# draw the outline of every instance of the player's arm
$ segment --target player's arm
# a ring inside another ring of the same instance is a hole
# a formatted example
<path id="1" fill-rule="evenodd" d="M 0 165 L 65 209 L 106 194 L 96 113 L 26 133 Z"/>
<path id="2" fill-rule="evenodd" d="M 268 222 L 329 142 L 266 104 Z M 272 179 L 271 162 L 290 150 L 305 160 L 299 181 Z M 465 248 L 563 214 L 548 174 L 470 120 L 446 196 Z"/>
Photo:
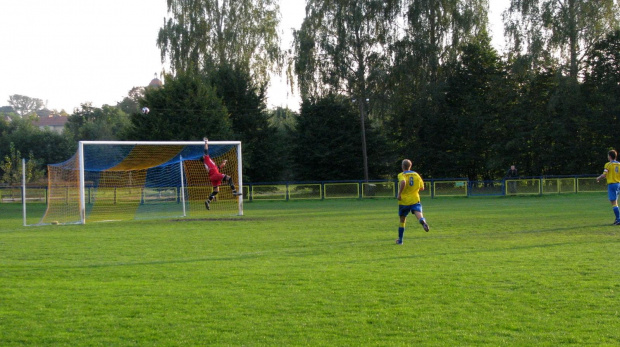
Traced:
<path id="1" fill-rule="evenodd" d="M 598 183 L 601 179 L 606 178 L 606 176 L 608 171 L 606 168 L 603 173 L 599 176 L 598 176 L 596 180 L 597 180 Z"/>
<path id="2" fill-rule="evenodd" d="M 401 195 L 404 189 L 406 184 L 405 180 L 401 180 L 399 183 L 399 188 L 397 198 L 397 200 L 401 201 Z"/>
<path id="3" fill-rule="evenodd" d="M 206 138 L 203 138 L 205 144 L 204 145 L 204 156 L 208 156 L 208 138 L 204 137 Z"/>
<path id="4" fill-rule="evenodd" d="M 220 169 L 224 168 L 225 164 L 226 166 L 227 161 L 225 158 L 220 165 L 219 168 Z"/>
<path id="5" fill-rule="evenodd" d="M 421 177 L 420 178 L 419 182 L 420 186 L 419 191 L 424 191 L 425 189 L 424 181 L 423 181 Z"/>

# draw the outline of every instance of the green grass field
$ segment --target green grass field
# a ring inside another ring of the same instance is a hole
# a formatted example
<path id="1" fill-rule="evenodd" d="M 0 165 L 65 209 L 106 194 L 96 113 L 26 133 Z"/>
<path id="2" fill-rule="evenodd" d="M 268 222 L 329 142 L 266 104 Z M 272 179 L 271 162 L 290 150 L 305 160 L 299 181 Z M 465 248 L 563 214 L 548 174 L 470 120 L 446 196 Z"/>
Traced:
<path id="1" fill-rule="evenodd" d="M 205 221 L 148 221 L 60 226 L 21 227 L 21 205 L 0 204 L 0 345 L 132 346 L 203 345 L 247 346 L 324 346 L 509 345 L 620 345 L 620 227 L 610 226 L 614 216 L 604 193 L 517 198 L 446 198 L 422 201 L 431 230 L 428 234 L 410 217 L 402 246 L 395 245 L 398 223 L 396 200 L 354 200 L 245 203 L 245 217 Z"/>

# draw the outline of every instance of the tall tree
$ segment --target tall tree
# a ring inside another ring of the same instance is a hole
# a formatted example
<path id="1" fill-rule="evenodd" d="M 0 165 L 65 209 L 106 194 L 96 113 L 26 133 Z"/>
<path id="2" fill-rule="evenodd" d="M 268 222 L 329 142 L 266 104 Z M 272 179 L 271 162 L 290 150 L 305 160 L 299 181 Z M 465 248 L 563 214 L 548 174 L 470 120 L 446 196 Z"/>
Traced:
<path id="1" fill-rule="evenodd" d="M 358 179 L 362 177 L 363 172 L 359 162 L 360 153 L 358 149 L 360 144 L 359 131 L 359 122 L 356 121 L 357 115 L 354 105 L 345 97 L 333 95 L 329 95 L 318 99 L 306 99 L 302 104 L 297 126 L 299 130 L 295 137 L 293 156 L 298 179 L 303 180 L 329 180 Z"/>
<path id="2" fill-rule="evenodd" d="M 410 147 L 421 149 L 414 153 L 421 157 L 413 157 L 418 165 L 423 164 L 430 157 L 421 154 L 425 149 L 431 150 L 426 142 L 420 142 L 422 137 L 434 137 L 428 130 L 427 125 L 445 119 L 445 98 L 447 79 L 454 73 L 453 69 L 466 44 L 475 42 L 478 36 L 485 34 L 488 23 L 488 0 L 444 0 L 440 1 L 420 0 L 406 0 L 404 11 L 405 28 L 402 37 L 392 46 L 395 59 L 389 75 L 388 88 L 391 92 L 387 118 L 391 128 L 400 130 L 390 134 L 405 156 Z M 438 127 L 439 132 L 446 128 L 445 124 Z M 436 169 L 430 164 L 425 170 Z"/>
<path id="3" fill-rule="evenodd" d="M 282 165 L 282 169 L 277 180 L 283 181 L 288 180 L 297 180 L 293 167 L 293 146 L 295 137 L 297 130 L 297 123 L 299 116 L 299 114 L 287 108 L 277 107 L 276 109 L 267 111 L 269 115 L 268 119 L 270 126 L 275 129 L 276 133 L 273 140 L 278 156 L 278 160 Z"/>
<path id="4" fill-rule="evenodd" d="M 77 110 L 69 117 L 65 127 L 66 133 L 73 141 L 88 140 L 118 140 L 122 138 L 128 130 L 130 125 L 130 121 L 129 116 L 117 107 L 105 105 L 101 108 L 93 107 L 91 103 L 81 104 L 81 108 Z"/>
<path id="5" fill-rule="evenodd" d="M 129 91 L 127 96 L 123 98 L 123 100 L 116 105 L 118 108 L 127 114 L 135 113 L 140 111 L 139 103 L 141 98 L 143 98 L 145 89 L 144 87 L 134 87 Z"/>
<path id="6" fill-rule="evenodd" d="M 488 0 L 446 0 L 442 1 L 430 0 L 405 0 L 406 6 L 406 24 L 405 35 L 396 46 L 401 49 L 397 52 L 404 58 L 409 57 L 415 65 L 408 68 L 414 67 L 420 72 L 421 78 L 430 82 L 437 82 L 440 64 L 455 61 L 460 51 L 459 47 L 472 41 L 476 36 L 487 30 L 488 20 Z"/>
<path id="7" fill-rule="evenodd" d="M 588 118 L 589 131 L 593 134 L 587 143 L 587 147 L 581 150 L 588 150 L 592 158 L 597 158 L 611 146 L 617 146 L 620 142 L 620 134 L 617 130 L 620 126 L 620 29 L 609 33 L 605 39 L 597 43 L 586 59 L 585 76 L 583 86 L 585 96 L 589 111 Z M 596 172 L 596 167 L 590 166 L 590 172 Z"/>
<path id="8" fill-rule="evenodd" d="M 295 73 L 298 79 L 302 98 L 318 97 L 334 93 L 343 94 L 356 101 L 359 112 L 364 179 L 369 180 L 366 132 L 366 119 L 373 101 L 373 96 L 382 94 L 380 90 L 390 65 L 389 45 L 395 41 L 397 32 L 397 17 L 399 12 L 400 0 L 307 0 L 306 16 L 299 31 L 295 31 Z"/>
<path id="9" fill-rule="evenodd" d="M 235 138 L 243 142 L 244 162 L 244 169 L 247 180 L 254 182 L 276 181 L 283 168 L 283 163 L 280 159 L 283 155 L 284 148 L 279 146 L 276 128 L 270 125 L 266 111 L 265 88 L 254 83 L 248 73 L 228 65 L 222 65 L 208 77 L 229 113 Z"/>
<path id="10" fill-rule="evenodd" d="M 75 153 L 76 148 L 76 144 L 70 137 L 48 129 L 42 130 L 35 126 L 36 116 L 32 115 L 22 118 L 16 114 L 12 114 L 9 121 L 4 119 L 0 119 L 0 160 L 6 156 L 11 156 L 10 149 L 12 143 L 19 153 L 32 153 L 37 160 L 31 163 L 39 165 L 36 169 L 45 169 L 44 165 L 52 163 L 57 163 L 65 160 Z"/>
<path id="11" fill-rule="evenodd" d="M 20 151 L 16 149 L 14 144 L 11 142 L 9 147 L 9 151 L 7 155 L 5 155 L 4 160 L 0 165 L 0 169 L 2 172 L 1 181 L 10 185 L 16 184 L 22 181 L 23 170 L 22 167 L 22 156 Z M 39 168 L 41 165 L 40 161 L 35 159 L 32 151 L 30 151 L 25 170 L 26 178 L 26 182 L 30 182 L 35 181 L 43 177 L 44 171 Z"/>
<path id="12" fill-rule="evenodd" d="M 22 117 L 35 112 L 44 108 L 45 104 L 41 99 L 33 98 L 26 96 L 16 94 L 9 96 L 8 104 L 12 106 L 13 110 Z"/>
<path id="13" fill-rule="evenodd" d="M 277 108 L 269 111 L 269 121 L 271 126 L 275 127 L 278 131 L 283 132 L 290 133 L 294 131 L 296 126 L 296 118 L 300 115 L 289 108 L 277 107 L 275 107 Z"/>
<path id="14" fill-rule="evenodd" d="M 395 41 L 397 32 L 396 19 L 398 15 L 400 1 L 392 0 L 365 0 L 361 1 L 351 0 L 307 0 L 306 16 L 299 31 L 294 31 L 295 58 L 294 69 L 299 82 L 302 99 L 337 93 L 361 97 L 368 96 L 371 89 L 384 75 L 390 63 L 389 45 Z"/>
<path id="15" fill-rule="evenodd" d="M 583 59 L 595 43 L 603 39 L 605 34 L 618 27 L 620 16 L 620 3 L 616 0 L 511 0 L 509 8 L 504 13 L 505 34 L 508 39 L 511 51 L 515 54 L 527 53 L 531 59 L 532 67 L 540 66 L 541 62 L 553 59 L 557 59 L 568 68 L 569 74 L 574 80 L 578 79 L 582 66 Z"/>
<path id="16" fill-rule="evenodd" d="M 281 59 L 280 41 L 277 30 L 279 19 L 279 8 L 277 0 L 167 0 L 168 12 L 171 16 L 160 29 L 157 44 L 161 51 L 162 61 L 169 60 L 173 71 L 193 69 L 200 71 L 211 71 L 218 66 L 228 64 L 234 67 L 248 72 L 261 83 L 268 81 L 268 74 Z"/>
<path id="17" fill-rule="evenodd" d="M 231 122 L 226 108 L 205 76 L 193 73 L 178 72 L 176 76 L 165 75 L 165 83 L 162 88 L 147 89 L 141 103 L 150 109 L 150 113 L 135 113 L 131 115 L 131 125 L 126 140 L 157 140 L 161 141 L 172 140 L 201 140 L 205 135 L 214 140 L 230 140 L 232 135 Z"/>
<path id="18" fill-rule="evenodd" d="M 494 178 L 500 172 L 502 163 L 497 161 L 497 150 L 507 139 L 507 132 L 502 123 L 500 107 L 502 103 L 502 86 L 504 82 L 503 66 L 497 53 L 491 46 L 489 36 L 484 31 L 474 41 L 462 47 L 458 61 L 450 64 L 447 68 L 454 72 L 446 78 L 445 83 L 432 83 L 418 94 L 407 117 L 395 128 L 398 137 L 409 145 L 401 151 L 408 151 L 418 169 L 433 177 L 468 177 L 473 180 Z M 447 161 L 451 165 L 436 165 Z"/>
<path id="19" fill-rule="evenodd" d="M 296 179 L 301 180 L 357 180 L 363 178 L 363 170 L 359 163 L 361 154 L 358 149 L 360 145 L 359 129 L 360 125 L 355 104 L 349 99 L 341 95 L 332 94 L 317 99 L 311 98 L 303 101 L 300 114 L 297 118 L 297 130 L 294 134 L 291 147 Z M 395 159 L 384 137 L 375 128 L 369 128 L 368 140 L 369 144 L 370 173 L 373 178 L 386 178 L 392 171 Z"/>
<path id="20" fill-rule="evenodd" d="M 477 42 L 466 44 L 455 68 L 455 72 L 448 80 L 446 100 L 450 115 L 454 117 L 450 123 L 450 130 L 443 131 L 443 138 L 451 143 L 446 149 L 454 149 L 451 161 L 460 167 L 460 172 L 452 172 L 458 176 L 466 176 L 473 180 L 478 179 L 490 179 L 503 171 L 501 164 L 497 156 L 498 142 L 500 143 L 505 139 L 497 136 L 505 131 L 500 110 L 501 95 L 503 80 L 503 67 L 497 53 L 491 45 L 489 36 L 485 32 L 479 36 Z M 436 130 L 441 133 L 441 129 Z"/>

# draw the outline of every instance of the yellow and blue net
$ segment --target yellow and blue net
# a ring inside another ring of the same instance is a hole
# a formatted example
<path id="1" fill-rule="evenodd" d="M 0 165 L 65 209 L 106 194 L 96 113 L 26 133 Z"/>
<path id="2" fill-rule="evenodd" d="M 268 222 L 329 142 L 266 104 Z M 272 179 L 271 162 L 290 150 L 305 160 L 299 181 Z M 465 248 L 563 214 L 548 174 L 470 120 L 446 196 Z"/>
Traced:
<path id="1" fill-rule="evenodd" d="M 63 163 L 48 165 L 48 204 L 46 212 L 41 221 L 42 224 L 53 223 L 65 224 L 81 222 L 81 201 L 84 200 L 85 218 L 88 222 L 139 219 L 166 218 L 205 218 L 239 214 L 240 208 L 238 197 L 232 195 L 231 189 L 226 185 L 222 186 L 215 202 L 211 204 L 211 209 L 207 211 L 203 202 L 213 190 L 202 160 L 204 144 L 167 144 L 121 143 L 115 142 L 111 144 L 101 143 L 85 144 L 83 148 L 84 166 L 84 195 L 80 191 L 80 170 L 78 153 Z M 210 143 L 210 156 L 218 165 L 224 160 L 228 160 L 226 165 L 221 172 L 231 176 L 237 187 L 239 183 L 237 145 Z"/>

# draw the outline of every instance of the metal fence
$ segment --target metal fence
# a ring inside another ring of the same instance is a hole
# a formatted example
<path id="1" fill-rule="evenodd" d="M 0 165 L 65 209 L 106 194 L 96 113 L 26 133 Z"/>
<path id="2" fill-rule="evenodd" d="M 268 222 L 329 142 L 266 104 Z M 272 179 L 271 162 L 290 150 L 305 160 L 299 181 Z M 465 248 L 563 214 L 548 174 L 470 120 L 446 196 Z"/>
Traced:
<path id="1" fill-rule="evenodd" d="M 420 192 L 420 196 L 433 198 L 448 197 L 501 196 L 518 196 L 556 194 L 597 193 L 606 191 L 606 185 L 605 181 L 597 182 L 595 175 L 582 176 L 528 177 L 516 179 L 481 181 L 470 181 L 465 178 L 435 179 L 425 179 L 425 190 Z M 325 181 L 303 182 L 250 183 L 243 186 L 243 200 L 248 201 L 277 200 L 281 201 L 296 200 L 355 199 L 394 199 L 397 195 L 398 181 L 375 180 L 370 182 L 358 181 Z M 21 187 L 0 187 L 0 203 L 22 203 Z M 27 187 L 26 202 L 47 202 L 48 196 L 46 187 Z M 96 192 L 96 188 L 89 188 L 89 192 L 95 190 L 94 194 L 102 194 L 106 192 Z M 175 194 L 170 194 L 173 199 Z"/>

